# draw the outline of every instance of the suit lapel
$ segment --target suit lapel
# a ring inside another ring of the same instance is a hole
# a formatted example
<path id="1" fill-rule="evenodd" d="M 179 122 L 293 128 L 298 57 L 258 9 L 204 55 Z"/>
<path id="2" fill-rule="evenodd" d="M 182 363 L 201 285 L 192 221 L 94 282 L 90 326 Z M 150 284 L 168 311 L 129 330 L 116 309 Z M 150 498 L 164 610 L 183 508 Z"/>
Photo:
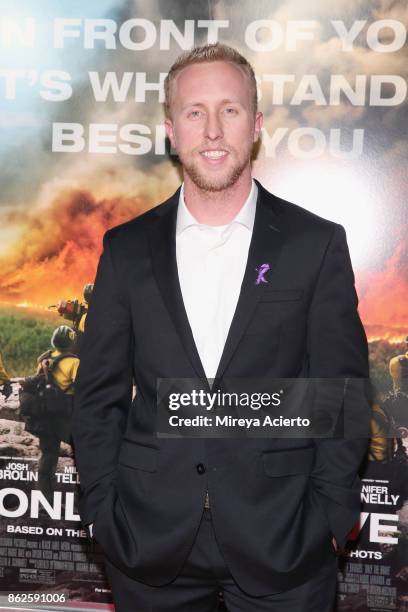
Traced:
<path id="1" fill-rule="evenodd" d="M 258 302 L 266 285 L 262 282 L 256 286 L 257 270 L 263 263 L 268 263 L 270 267 L 265 277 L 269 284 L 273 284 L 273 274 L 283 242 L 283 229 L 279 221 L 279 217 L 274 208 L 274 197 L 255 179 L 258 189 L 258 194 L 254 225 L 245 272 L 236 308 L 216 374 L 216 379 L 221 379 L 252 317 Z M 164 301 L 192 365 L 199 378 L 206 380 L 204 369 L 196 346 L 183 301 L 178 274 L 176 256 L 176 224 L 180 187 L 173 196 L 157 210 L 158 219 L 150 230 L 150 246 L 154 274 Z"/>
<path id="2" fill-rule="evenodd" d="M 176 255 L 176 231 L 177 209 L 179 198 L 180 186 L 173 196 L 164 204 L 158 208 L 157 213 L 159 217 L 151 230 L 150 237 L 151 256 L 155 278 L 164 301 L 192 365 L 199 378 L 206 380 L 204 369 L 196 347 L 184 304 L 178 275 Z"/>
<path id="3" fill-rule="evenodd" d="M 261 265 L 267 263 L 270 267 L 264 276 L 269 286 L 273 284 L 274 272 L 284 239 L 284 233 L 279 218 L 274 208 L 274 196 L 264 189 L 262 185 L 255 179 L 258 189 L 258 196 L 252 237 L 250 243 L 246 267 L 240 293 L 235 311 L 217 371 L 216 376 L 218 380 L 222 377 L 254 313 L 256 307 L 264 289 L 268 285 L 262 282 L 257 285 L 258 270 Z"/>

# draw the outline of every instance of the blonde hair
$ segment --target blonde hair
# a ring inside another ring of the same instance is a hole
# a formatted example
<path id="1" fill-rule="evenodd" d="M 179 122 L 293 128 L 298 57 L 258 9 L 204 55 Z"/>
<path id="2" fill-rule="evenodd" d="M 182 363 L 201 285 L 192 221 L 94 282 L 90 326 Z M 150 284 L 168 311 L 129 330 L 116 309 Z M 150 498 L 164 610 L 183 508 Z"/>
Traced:
<path id="1" fill-rule="evenodd" d="M 170 106 L 171 102 L 171 84 L 179 73 L 188 65 L 207 62 L 222 61 L 226 61 L 231 62 L 240 67 L 248 77 L 250 87 L 252 91 L 252 104 L 254 115 L 257 111 L 258 104 L 257 89 L 257 85 L 253 68 L 243 55 L 230 46 L 218 42 L 196 47 L 181 54 L 173 64 L 170 69 L 164 81 L 164 91 L 165 95 L 164 110 L 166 117 L 171 118 Z"/>

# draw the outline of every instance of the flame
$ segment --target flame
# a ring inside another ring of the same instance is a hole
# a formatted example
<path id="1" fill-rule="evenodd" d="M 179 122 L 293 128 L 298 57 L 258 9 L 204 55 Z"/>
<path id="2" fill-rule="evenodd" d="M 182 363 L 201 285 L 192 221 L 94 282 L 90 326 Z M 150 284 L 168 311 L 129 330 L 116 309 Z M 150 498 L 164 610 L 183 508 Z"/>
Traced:
<path id="1" fill-rule="evenodd" d="M 10 302 L 23 309 L 33 304 L 44 307 L 61 299 L 82 298 L 82 291 L 85 284 L 93 281 L 102 247 L 102 237 L 106 230 L 138 215 L 150 208 L 149 203 L 141 198 L 104 198 L 98 199 L 88 191 L 68 189 L 58 195 L 44 211 L 22 215 L 21 222 L 23 229 L 19 237 L 5 256 L 1 258 L 0 291 L 0 300 Z"/>
<path id="2" fill-rule="evenodd" d="M 151 208 L 150 198 L 137 196 L 129 198 L 123 197 L 98 197 L 87 190 L 67 188 L 56 196 L 46 208 L 24 213 L 18 212 L 18 220 L 23 228 L 18 238 L 1 260 L 0 271 L 0 301 L 10 303 L 21 308 L 44 309 L 62 299 L 81 299 L 84 284 L 93 281 L 102 245 L 102 236 L 107 229 L 135 217 Z M 356 271 L 356 286 L 359 297 L 359 310 L 369 341 L 384 339 L 391 343 L 402 342 L 408 334 L 408 280 L 404 273 L 407 256 L 405 239 L 401 237 L 394 251 L 385 262 L 381 271 Z"/>
<path id="3" fill-rule="evenodd" d="M 405 239 L 401 238 L 398 242 L 393 252 L 385 262 L 382 269 L 377 271 L 362 272 L 358 277 L 357 287 L 360 298 L 359 313 L 370 341 L 380 339 L 385 339 L 394 344 L 403 341 L 408 334 L 408 279 L 406 274 L 407 246 Z"/>

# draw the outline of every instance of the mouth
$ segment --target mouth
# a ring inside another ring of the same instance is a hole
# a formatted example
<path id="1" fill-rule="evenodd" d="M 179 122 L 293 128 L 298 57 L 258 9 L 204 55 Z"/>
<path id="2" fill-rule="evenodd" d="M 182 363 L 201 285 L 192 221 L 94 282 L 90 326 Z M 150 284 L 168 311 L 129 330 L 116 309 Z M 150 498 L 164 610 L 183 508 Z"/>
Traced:
<path id="1" fill-rule="evenodd" d="M 213 164 L 218 164 L 222 163 L 224 159 L 228 156 L 228 151 L 220 149 L 213 149 L 209 150 L 205 150 L 200 152 L 200 154 L 208 163 Z"/>

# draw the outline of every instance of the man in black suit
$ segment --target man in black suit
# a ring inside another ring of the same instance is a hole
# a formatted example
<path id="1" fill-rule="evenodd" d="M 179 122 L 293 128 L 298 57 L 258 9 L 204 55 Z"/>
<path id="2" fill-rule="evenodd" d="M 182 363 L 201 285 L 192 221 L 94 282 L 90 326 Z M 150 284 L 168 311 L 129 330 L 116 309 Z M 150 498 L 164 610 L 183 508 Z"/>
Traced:
<path id="1" fill-rule="evenodd" d="M 105 234 L 82 347 L 72 431 L 81 483 L 80 511 L 82 523 L 102 546 L 117 612 L 142 612 L 164 610 L 196 612 L 215 610 L 220 589 L 229 611 L 326 612 L 333 608 L 337 567 L 336 546 L 344 546 L 348 532 L 358 519 L 360 486 L 357 472 L 366 451 L 367 440 L 340 436 L 336 438 L 266 438 L 162 437 L 157 435 L 157 386 L 159 379 L 215 379 L 217 385 L 225 379 L 328 378 L 367 378 L 368 372 L 367 340 L 358 314 L 354 280 L 344 228 L 274 196 L 251 176 L 251 152 L 262 128 L 262 113 L 257 111 L 256 83 L 251 65 L 232 48 L 218 44 L 202 46 L 182 55 L 172 67 L 165 82 L 167 134 L 183 168 L 184 184 L 164 203 Z M 132 380 L 138 391 L 132 401 Z"/>

